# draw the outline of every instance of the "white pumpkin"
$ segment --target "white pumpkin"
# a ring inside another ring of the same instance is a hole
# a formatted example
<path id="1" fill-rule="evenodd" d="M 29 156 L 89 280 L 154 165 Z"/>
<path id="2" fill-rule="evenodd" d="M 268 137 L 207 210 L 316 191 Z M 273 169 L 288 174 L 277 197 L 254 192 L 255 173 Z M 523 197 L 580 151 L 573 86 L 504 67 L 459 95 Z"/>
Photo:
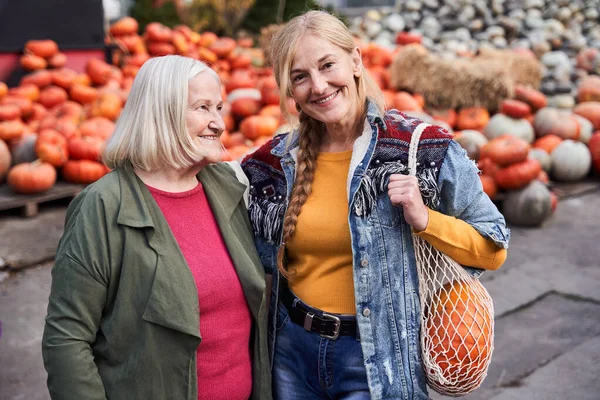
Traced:
<path id="1" fill-rule="evenodd" d="M 587 119 L 583 117 L 576 114 L 573 115 L 579 124 L 580 128 L 579 136 L 578 140 L 586 144 L 588 143 L 591 137 L 594 132 L 594 128 L 592 123 Z"/>
<path id="2" fill-rule="evenodd" d="M 227 97 L 227 102 L 230 104 L 236 100 L 242 98 L 249 98 L 255 100 L 262 101 L 262 96 L 260 90 L 253 88 L 238 88 L 230 92 Z"/>
<path id="3" fill-rule="evenodd" d="M 460 144 L 467 152 L 467 154 L 470 158 L 474 160 L 478 160 L 481 148 L 488 143 L 488 139 L 480 132 L 476 130 L 464 130 L 457 134 L 453 139 Z"/>
<path id="4" fill-rule="evenodd" d="M 501 135 L 508 134 L 522 139 L 529 143 L 533 143 L 535 136 L 533 127 L 527 119 L 515 119 L 503 114 L 498 113 L 492 117 L 484 129 L 485 136 L 490 140 Z"/>
<path id="5" fill-rule="evenodd" d="M 502 205 L 502 212 L 505 217 L 506 221 L 510 224 L 518 226 L 540 226 L 552 213 L 552 201 L 550 192 L 544 183 L 535 180 L 522 189 L 507 192 L 506 197 Z"/>
<path id="6" fill-rule="evenodd" d="M 528 155 L 529 158 L 533 158 L 539 161 L 541 165 L 543 170 L 548 173 L 551 171 L 551 166 L 552 164 L 550 155 L 544 150 L 539 148 L 531 148 Z"/>
<path id="7" fill-rule="evenodd" d="M 591 168 L 592 161 L 590 152 L 586 144 L 568 139 L 561 142 L 551 153 L 551 164 L 552 162 L 551 176 L 555 179 L 561 181 L 578 181 L 587 176 Z"/>

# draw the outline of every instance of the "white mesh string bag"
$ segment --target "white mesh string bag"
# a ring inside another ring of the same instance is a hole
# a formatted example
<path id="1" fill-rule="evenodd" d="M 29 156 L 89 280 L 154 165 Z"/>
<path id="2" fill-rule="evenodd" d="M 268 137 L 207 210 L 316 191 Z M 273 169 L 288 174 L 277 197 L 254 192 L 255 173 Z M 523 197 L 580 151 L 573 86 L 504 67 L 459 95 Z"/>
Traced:
<path id="1" fill-rule="evenodd" d="M 468 393 L 479 387 L 486 375 L 493 351 L 494 314 L 492 300 L 488 292 L 478 279 L 469 274 L 462 266 L 448 256 L 433 247 L 430 243 L 418 236 L 412 234 L 419 280 L 419 296 L 421 304 L 421 331 L 420 340 L 423 364 L 428 383 L 431 388 L 442 395 L 457 397 Z M 428 124 L 420 124 L 412 135 L 409 151 L 408 167 L 410 176 L 416 176 L 417 158 L 417 150 L 421 134 Z"/>

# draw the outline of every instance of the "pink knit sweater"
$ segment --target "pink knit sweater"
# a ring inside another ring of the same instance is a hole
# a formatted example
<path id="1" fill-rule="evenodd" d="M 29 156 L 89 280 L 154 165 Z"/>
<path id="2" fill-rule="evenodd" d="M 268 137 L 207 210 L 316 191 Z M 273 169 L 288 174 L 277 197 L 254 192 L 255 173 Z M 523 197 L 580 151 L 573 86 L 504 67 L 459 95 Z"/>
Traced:
<path id="1" fill-rule="evenodd" d="M 186 260 L 196 284 L 199 302 L 201 343 L 197 351 L 198 399 L 223 400 L 247 399 L 251 396 L 252 382 L 250 339 L 252 318 L 233 264 L 201 184 L 189 191 L 178 193 L 168 193 L 149 186 L 149 189 L 163 213 Z"/>

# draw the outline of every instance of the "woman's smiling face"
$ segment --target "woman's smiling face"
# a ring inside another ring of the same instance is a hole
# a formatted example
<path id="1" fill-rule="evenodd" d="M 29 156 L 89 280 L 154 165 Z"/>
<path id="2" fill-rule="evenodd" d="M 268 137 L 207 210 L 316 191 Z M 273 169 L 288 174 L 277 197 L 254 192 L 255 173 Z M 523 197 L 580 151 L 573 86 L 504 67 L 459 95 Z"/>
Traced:
<path id="1" fill-rule="evenodd" d="M 303 111 L 311 117 L 324 123 L 330 131 L 335 127 L 351 127 L 355 122 L 357 113 L 361 108 L 358 103 L 356 80 L 360 73 L 361 69 L 360 51 L 356 47 L 351 54 L 326 40 L 308 34 L 299 41 L 290 71 L 290 80 L 292 97 Z"/>
<path id="2" fill-rule="evenodd" d="M 202 161 L 209 163 L 219 162 L 221 159 L 221 153 L 222 149 L 219 137 L 223 133 L 225 126 L 222 116 L 223 101 L 222 99 L 220 82 L 211 74 L 205 71 L 198 74 L 189 80 L 188 93 L 188 108 L 186 118 L 186 125 L 189 133 L 192 137 L 195 145 L 201 152 Z"/>

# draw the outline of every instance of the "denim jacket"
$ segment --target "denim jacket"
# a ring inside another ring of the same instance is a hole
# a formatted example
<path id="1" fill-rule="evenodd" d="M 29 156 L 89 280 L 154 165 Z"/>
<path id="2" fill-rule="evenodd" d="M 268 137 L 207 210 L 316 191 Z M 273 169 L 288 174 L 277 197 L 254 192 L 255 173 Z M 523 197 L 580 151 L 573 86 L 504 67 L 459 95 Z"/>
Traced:
<path id="1" fill-rule="evenodd" d="M 420 353 L 420 310 L 417 273 L 410 227 L 403 219 L 402 209 L 392 205 L 387 194 L 389 175 L 393 173 L 408 173 L 406 166 L 411 133 L 422 121 L 393 110 L 381 116 L 373 104 L 369 103 L 363 133 L 355 142 L 347 183 L 349 210 L 348 220 L 351 233 L 353 257 L 354 286 L 358 326 L 370 391 L 372 399 L 428 399 L 427 388 Z M 509 233 L 503 217 L 482 189 L 476 165 L 446 131 L 436 126 L 429 126 L 422 134 L 417 155 L 417 176 L 425 204 L 431 208 L 466 221 L 482 235 L 504 248 L 508 247 Z M 273 286 L 270 306 L 269 329 L 270 352 L 272 356 L 276 338 L 278 296 L 280 279 L 276 261 L 282 233 L 282 222 L 294 181 L 299 134 L 295 131 L 278 137 L 243 160 L 242 167 L 250 182 L 249 210 L 257 248 L 268 275 L 273 273 Z M 481 270 L 470 269 L 476 275 Z"/>

